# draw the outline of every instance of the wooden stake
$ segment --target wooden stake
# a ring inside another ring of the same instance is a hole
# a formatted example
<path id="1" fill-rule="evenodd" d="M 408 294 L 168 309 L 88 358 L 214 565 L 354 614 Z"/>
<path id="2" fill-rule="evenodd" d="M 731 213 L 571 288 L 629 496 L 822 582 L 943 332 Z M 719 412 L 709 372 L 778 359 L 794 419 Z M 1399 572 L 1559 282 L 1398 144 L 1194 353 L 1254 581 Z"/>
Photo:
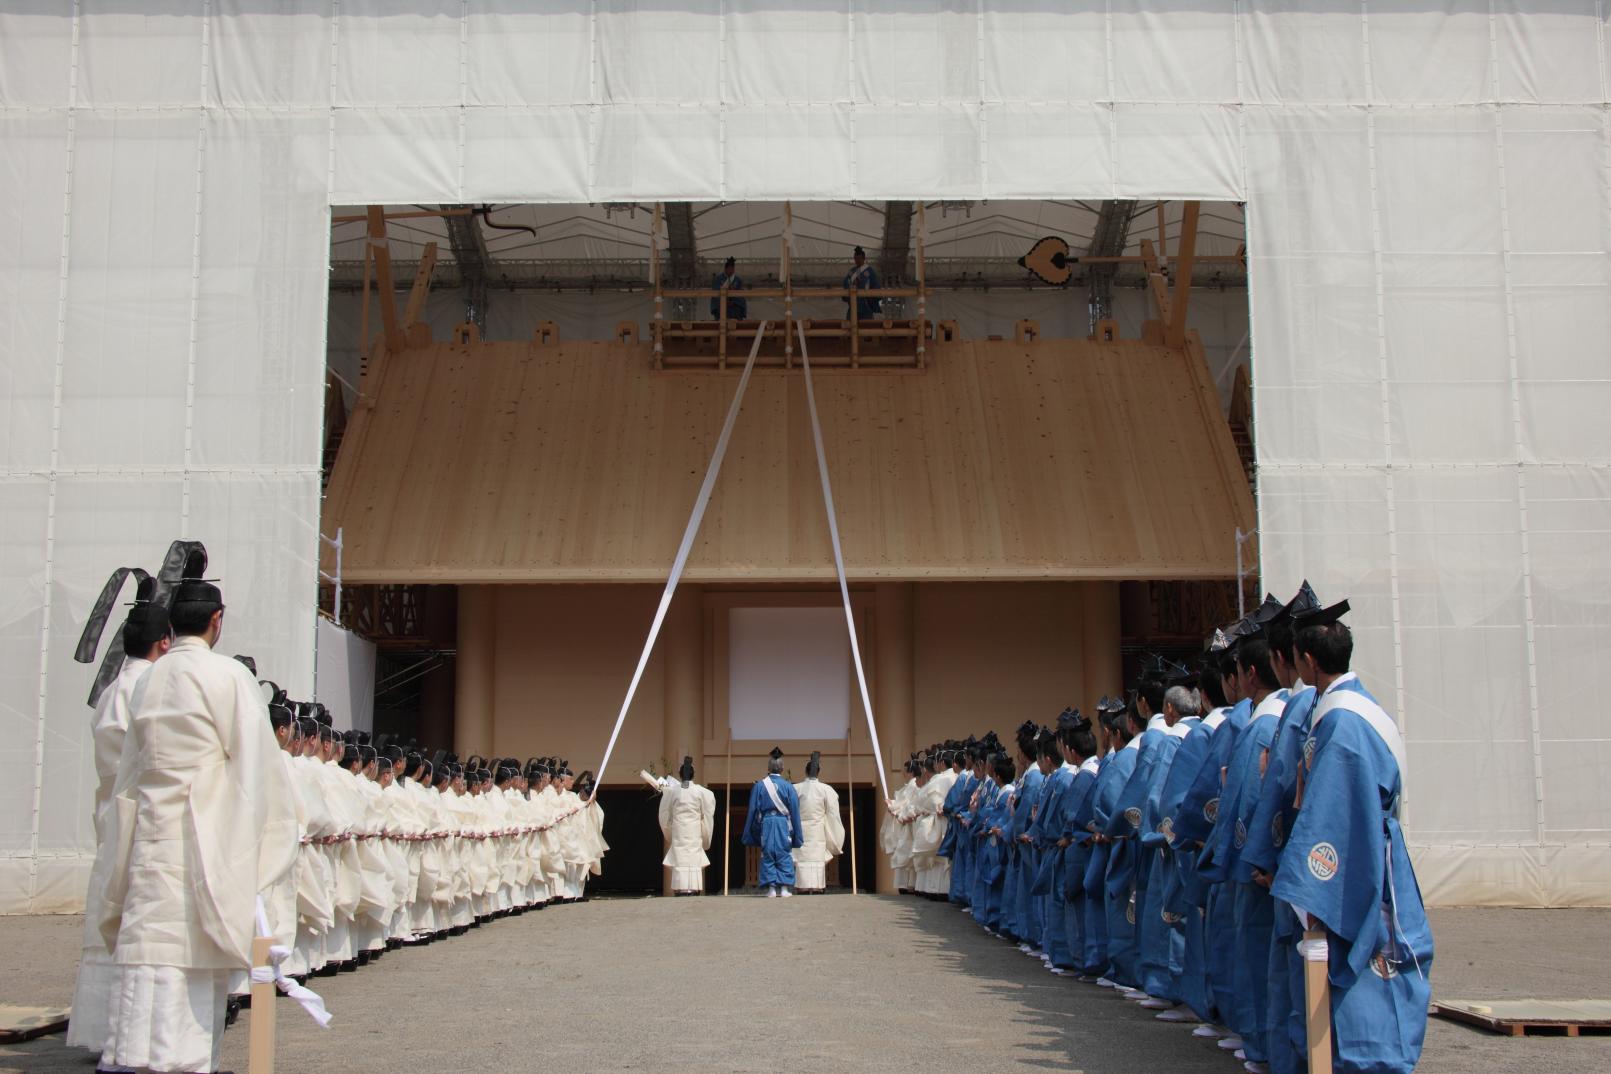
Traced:
<path id="1" fill-rule="evenodd" d="M 397 314 L 384 212 L 380 205 L 371 205 L 368 209 L 368 244 L 375 259 L 377 298 L 381 311 L 387 350 L 393 353 L 403 350 L 403 337 Z"/>
<path id="2" fill-rule="evenodd" d="M 1150 239 L 1142 238 L 1140 242 L 1144 267 L 1148 275 L 1148 287 L 1158 309 L 1159 319 L 1167 329 L 1172 320 L 1168 287 Z"/>
<path id="3" fill-rule="evenodd" d="M 424 247 L 403 315 L 403 327 L 405 330 L 421 319 L 428 293 L 430 281 L 437 255 L 437 243 L 431 242 Z"/>
<path id="4" fill-rule="evenodd" d="M 851 753 L 851 734 L 847 727 L 846 742 L 847 782 L 847 795 L 849 814 L 849 853 L 853 895 L 859 894 L 857 872 L 854 797 L 854 784 L 853 763 Z"/>
<path id="5" fill-rule="evenodd" d="M 249 1028 L 249 1053 L 248 1066 L 249 1074 L 273 1074 L 275 1050 L 275 1011 L 276 985 L 272 980 L 267 982 L 253 982 L 250 987 L 251 1005 Z M 257 937 L 252 940 L 251 961 L 254 968 L 271 966 L 270 949 L 274 939 L 268 937 Z"/>
<path id="6" fill-rule="evenodd" d="M 363 295 L 360 313 L 360 383 L 363 384 L 363 375 L 368 372 L 369 360 L 369 350 L 371 342 L 369 326 L 369 314 L 371 283 L 371 252 L 366 242 L 364 252 L 363 275 Z"/>
<path id="7" fill-rule="evenodd" d="M 925 260 L 925 237 L 926 225 L 924 204 L 920 199 L 916 204 L 915 210 L 917 229 L 915 252 L 916 257 L 917 309 L 918 320 L 916 357 L 919 368 L 926 367 L 926 341 L 927 335 L 926 308 L 927 296 Z"/>
<path id="8" fill-rule="evenodd" d="M 652 235 L 650 245 L 651 274 L 654 293 L 653 304 L 652 348 L 654 369 L 663 368 L 664 337 L 664 293 L 658 247 L 663 210 L 663 204 L 656 201 L 652 226 Z"/>
<path id="9" fill-rule="evenodd" d="M 726 777 L 726 808 L 724 816 L 724 861 L 723 896 L 728 896 L 731 871 L 731 839 L 730 835 L 731 819 L 731 759 L 732 743 L 730 730 L 727 746 Z"/>
<path id="10" fill-rule="evenodd" d="M 793 346 L 794 330 L 792 272 L 792 202 L 786 201 L 784 205 L 784 225 L 781 237 L 782 247 L 782 283 L 784 291 L 784 325 L 785 367 L 793 369 Z"/>
<path id="11" fill-rule="evenodd" d="M 1308 1074 L 1332 1074 L 1332 1031 L 1329 994 L 1328 962 L 1309 961 L 1305 959 L 1304 972 L 1308 1050 Z M 1305 930 L 1304 941 L 1326 940 L 1326 933 L 1321 930 Z"/>
<path id="12" fill-rule="evenodd" d="M 1170 313 L 1166 325 L 1166 341 L 1169 346 L 1177 348 L 1184 346 L 1187 315 L 1200 208 L 1200 202 L 1189 201 L 1184 204 L 1183 224 L 1179 242 L 1179 256 L 1175 264 L 1175 284 Z"/>
<path id="13" fill-rule="evenodd" d="M 1165 202 L 1161 200 L 1156 203 L 1156 216 L 1158 232 L 1158 257 L 1167 258 L 1166 223 L 1166 213 Z"/>

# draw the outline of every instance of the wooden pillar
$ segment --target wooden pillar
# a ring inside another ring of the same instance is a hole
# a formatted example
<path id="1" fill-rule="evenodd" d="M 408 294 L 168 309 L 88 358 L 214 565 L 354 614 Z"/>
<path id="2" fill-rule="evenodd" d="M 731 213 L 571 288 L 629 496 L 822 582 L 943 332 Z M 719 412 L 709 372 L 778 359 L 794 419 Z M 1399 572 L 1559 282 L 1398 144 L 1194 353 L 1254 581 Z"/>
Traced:
<path id="1" fill-rule="evenodd" d="M 1098 581 L 1084 583 L 1081 643 L 1084 680 L 1080 700 L 1082 706 L 1091 706 L 1102 694 L 1123 690 L 1121 652 L 1120 582 Z"/>
<path id="2" fill-rule="evenodd" d="M 709 787 L 718 773 L 706 770 L 702 749 L 703 741 L 704 686 L 702 593 L 699 586 L 684 584 L 679 587 L 668 612 L 661 640 L 664 668 L 664 718 L 662 755 L 669 766 L 671 775 L 675 775 L 683 756 L 691 756 L 696 770 L 696 780 Z M 663 892 L 671 895 L 670 867 L 663 867 Z"/>
<path id="3" fill-rule="evenodd" d="M 915 746 L 915 685 L 914 586 L 910 583 L 880 583 L 875 586 L 873 662 L 873 683 L 875 719 L 887 769 L 886 776 L 892 793 L 905 781 L 900 767 Z M 881 847 L 876 852 L 876 891 L 892 895 L 895 891 L 893 870 Z M 875 829 L 879 828 L 887 811 L 879 801 Z M 875 789 L 875 799 L 882 792 Z"/>
<path id="4" fill-rule="evenodd" d="M 469 585 L 459 587 L 455 680 L 454 749 L 462 758 L 474 753 L 489 754 L 493 752 L 496 624 L 496 589 L 489 585 Z"/>

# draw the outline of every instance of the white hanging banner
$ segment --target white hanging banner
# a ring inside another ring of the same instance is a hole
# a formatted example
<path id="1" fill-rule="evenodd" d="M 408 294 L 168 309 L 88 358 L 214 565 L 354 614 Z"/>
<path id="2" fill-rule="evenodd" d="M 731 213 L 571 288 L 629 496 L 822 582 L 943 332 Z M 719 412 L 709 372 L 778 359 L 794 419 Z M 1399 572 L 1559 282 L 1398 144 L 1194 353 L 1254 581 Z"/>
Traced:
<path id="1" fill-rule="evenodd" d="M 795 322 L 799 337 L 800 351 L 815 450 L 834 559 L 849 638 L 853 663 L 866 718 L 880 786 L 886 799 L 890 798 L 885 770 L 857 635 L 843 562 L 842 551 L 821 432 L 812 383 L 806 337 L 803 322 Z"/>
<path id="2" fill-rule="evenodd" d="M 709 503 L 753 369 L 760 345 L 765 337 L 768 322 L 762 322 L 756 332 L 756 336 L 728 411 L 703 482 L 697 497 L 647 638 L 618 715 L 603 758 L 597 770 L 595 787 L 602 786 L 606 770 L 628 711 L 633 700 Z"/>

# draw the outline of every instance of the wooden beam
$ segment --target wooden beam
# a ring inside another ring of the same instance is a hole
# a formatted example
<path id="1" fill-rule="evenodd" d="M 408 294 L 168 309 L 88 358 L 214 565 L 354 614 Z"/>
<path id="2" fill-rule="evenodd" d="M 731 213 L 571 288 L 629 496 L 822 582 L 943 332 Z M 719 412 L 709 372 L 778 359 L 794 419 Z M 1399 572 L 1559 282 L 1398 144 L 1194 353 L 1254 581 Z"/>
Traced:
<path id="1" fill-rule="evenodd" d="M 384 211 L 380 205 L 371 205 L 368 210 L 368 244 L 375 259 L 376 279 L 379 293 L 376 298 L 380 304 L 387 350 L 394 353 L 403 350 L 403 337 L 395 304 L 394 285 L 391 268 Z"/>
<path id="2" fill-rule="evenodd" d="M 1167 345 L 1177 348 L 1184 345 L 1196 240 L 1201 202 L 1188 200 L 1184 205 L 1182 228 L 1179 239 L 1179 258 L 1175 266 L 1176 281 L 1171 304 L 1171 315 L 1166 321 L 1167 328 L 1166 339 Z"/>
<path id="3" fill-rule="evenodd" d="M 1148 288 L 1157 307 L 1160 321 L 1166 326 L 1171 323 L 1171 313 L 1168 287 L 1150 239 L 1142 238 L 1140 242 L 1143 264 L 1147 273 Z"/>
<path id="4" fill-rule="evenodd" d="M 426 244 L 420 259 L 403 317 L 403 328 L 406 330 L 419 320 L 423 311 L 437 255 L 437 243 L 431 242 Z"/>
<path id="5" fill-rule="evenodd" d="M 397 219 L 440 218 L 471 215 L 471 209 L 466 208 L 396 212 L 384 214 L 387 220 Z M 362 222 L 368 220 L 368 213 L 359 215 L 341 215 L 332 217 L 332 224 L 340 224 Z"/>

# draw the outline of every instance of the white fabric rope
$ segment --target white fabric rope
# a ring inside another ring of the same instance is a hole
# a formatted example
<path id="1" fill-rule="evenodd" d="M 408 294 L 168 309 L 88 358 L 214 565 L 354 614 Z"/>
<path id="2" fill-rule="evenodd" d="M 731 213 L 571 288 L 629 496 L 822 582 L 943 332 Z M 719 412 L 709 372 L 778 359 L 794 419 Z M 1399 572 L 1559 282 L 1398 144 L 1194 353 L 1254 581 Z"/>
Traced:
<path id="1" fill-rule="evenodd" d="M 801 359 L 815 450 L 836 571 L 847 627 L 855 671 L 866 718 L 880 786 L 887 801 L 890 797 L 881 749 L 875 725 L 874 715 L 858 641 L 843 561 L 841 544 L 835 512 L 817 408 L 815 403 L 806 337 L 803 322 L 796 322 L 799 338 Z"/>
<path id="2" fill-rule="evenodd" d="M 327 1010 L 321 996 L 285 975 L 280 966 L 291 954 L 290 949 L 274 943 L 269 950 L 270 966 L 252 966 L 250 970 L 250 981 L 259 984 L 273 983 L 286 995 L 298 1003 L 315 1021 L 321 1028 L 328 1028 L 333 1016 Z M 272 938 L 262 898 L 257 899 L 256 922 L 256 933 L 259 938 Z"/>
<path id="3" fill-rule="evenodd" d="M 761 343 L 769 322 L 761 322 L 730 406 L 668 578 L 664 591 L 595 778 L 595 788 L 603 785 L 605 772 L 638 687 L 711 498 Z"/>

